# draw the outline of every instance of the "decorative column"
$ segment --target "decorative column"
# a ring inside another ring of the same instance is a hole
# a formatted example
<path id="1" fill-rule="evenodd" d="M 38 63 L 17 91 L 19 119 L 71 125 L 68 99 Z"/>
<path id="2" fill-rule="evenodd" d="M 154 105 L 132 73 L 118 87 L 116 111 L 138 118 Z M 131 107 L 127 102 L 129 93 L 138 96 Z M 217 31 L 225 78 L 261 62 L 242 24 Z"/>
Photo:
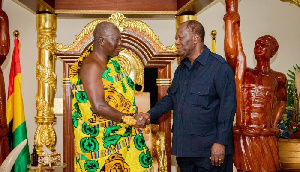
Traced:
<path id="1" fill-rule="evenodd" d="M 197 16 L 193 15 L 179 15 L 177 16 L 176 17 L 176 30 L 180 25 L 181 23 L 191 20 L 197 20 Z"/>
<path id="2" fill-rule="evenodd" d="M 56 133 L 54 129 L 54 125 L 56 122 L 56 118 L 54 112 L 54 99 L 56 91 L 56 86 L 57 80 L 55 72 L 55 66 L 56 56 L 54 55 L 56 42 L 55 42 L 57 23 L 57 19 L 56 15 L 52 14 L 43 13 L 43 14 L 36 14 L 37 37 L 38 59 L 36 66 L 36 77 L 38 81 L 38 91 L 36 95 L 36 102 L 37 114 L 35 118 L 37 125 L 37 127 L 34 138 L 34 143 L 37 149 L 37 153 L 40 154 L 43 152 L 43 144 L 49 149 L 54 152 L 56 144 Z"/>
<path id="3" fill-rule="evenodd" d="M 170 172 L 171 170 L 171 122 L 172 118 L 171 113 L 170 111 L 159 118 L 159 130 L 165 133 L 165 148 L 167 159 L 167 171 Z M 166 95 L 167 95 L 167 90 L 171 85 L 171 64 L 169 64 L 164 68 L 159 68 L 158 71 L 158 79 L 156 79 L 156 83 L 158 88 L 158 100 L 159 100 Z M 158 163 L 162 164 L 165 162 L 160 162 Z M 162 172 L 165 172 L 163 169 Z"/>

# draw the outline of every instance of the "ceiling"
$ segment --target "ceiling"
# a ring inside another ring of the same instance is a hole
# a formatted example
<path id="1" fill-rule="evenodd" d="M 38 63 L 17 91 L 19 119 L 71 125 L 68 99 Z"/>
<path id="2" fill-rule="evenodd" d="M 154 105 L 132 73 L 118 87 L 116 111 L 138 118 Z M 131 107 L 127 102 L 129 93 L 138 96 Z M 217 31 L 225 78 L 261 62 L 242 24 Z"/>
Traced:
<path id="1" fill-rule="evenodd" d="M 74 18 L 107 18 L 113 13 L 119 12 L 129 17 L 134 18 L 168 18 L 173 17 L 177 15 L 192 14 L 196 14 L 207 6 L 215 0 L 12 0 L 36 14 L 45 12 L 55 14 L 60 18 L 70 17 Z"/>

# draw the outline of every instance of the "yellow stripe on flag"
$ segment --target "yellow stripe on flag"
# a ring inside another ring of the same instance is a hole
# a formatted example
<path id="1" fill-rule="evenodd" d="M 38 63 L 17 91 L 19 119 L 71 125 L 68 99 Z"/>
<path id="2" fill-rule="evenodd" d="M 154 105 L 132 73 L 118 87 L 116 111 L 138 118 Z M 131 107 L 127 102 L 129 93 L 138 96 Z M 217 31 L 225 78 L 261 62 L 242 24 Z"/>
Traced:
<path id="1" fill-rule="evenodd" d="M 10 122 L 13 118 L 13 107 L 14 107 L 13 103 L 14 97 L 13 99 L 14 95 L 13 93 L 8 99 L 7 102 L 6 112 L 7 124 L 9 125 Z"/>
<path id="2" fill-rule="evenodd" d="M 10 97 L 9 97 L 7 105 L 8 105 L 7 110 L 7 117 L 11 118 L 9 120 L 13 119 L 13 126 L 12 131 L 14 132 L 15 129 L 21 124 L 25 121 L 24 108 L 22 96 L 21 89 L 21 74 L 19 73 L 15 76 L 14 81 L 14 91 Z"/>

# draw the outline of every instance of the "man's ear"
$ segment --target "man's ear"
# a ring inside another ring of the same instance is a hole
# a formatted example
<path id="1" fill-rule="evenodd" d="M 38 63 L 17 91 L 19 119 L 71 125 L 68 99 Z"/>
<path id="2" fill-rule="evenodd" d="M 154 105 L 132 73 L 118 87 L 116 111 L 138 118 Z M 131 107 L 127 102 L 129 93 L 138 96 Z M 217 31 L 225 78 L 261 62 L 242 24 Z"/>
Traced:
<path id="1" fill-rule="evenodd" d="M 199 42 L 200 36 L 198 34 L 194 34 L 193 39 L 193 40 L 195 44 Z"/>
<path id="2" fill-rule="evenodd" d="M 98 39 L 98 43 L 99 45 L 103 45 L 104 41 L 104 38 L 100 37 Z"/>

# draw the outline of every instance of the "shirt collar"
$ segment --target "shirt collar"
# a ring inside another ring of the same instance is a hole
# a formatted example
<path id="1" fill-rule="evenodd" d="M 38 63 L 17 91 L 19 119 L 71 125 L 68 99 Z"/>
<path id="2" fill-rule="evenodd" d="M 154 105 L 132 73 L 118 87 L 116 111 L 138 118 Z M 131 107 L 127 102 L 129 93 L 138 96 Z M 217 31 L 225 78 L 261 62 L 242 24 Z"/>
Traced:
<path id="1" fill-rule="evenodd" d="M 201 54 L 195 59 L 194 63 L 197 62 L 198 62 L 203 65 L 205 65 L 207 63 L 210 52 L 210 50 L 206 47 L 208 46 L 204 45 L 204 48 Z M 183 61 L 184 64 L 188 66 L 191 66 L 190 63 L 189 59 L 187 58 L 186 57 Z"/>

